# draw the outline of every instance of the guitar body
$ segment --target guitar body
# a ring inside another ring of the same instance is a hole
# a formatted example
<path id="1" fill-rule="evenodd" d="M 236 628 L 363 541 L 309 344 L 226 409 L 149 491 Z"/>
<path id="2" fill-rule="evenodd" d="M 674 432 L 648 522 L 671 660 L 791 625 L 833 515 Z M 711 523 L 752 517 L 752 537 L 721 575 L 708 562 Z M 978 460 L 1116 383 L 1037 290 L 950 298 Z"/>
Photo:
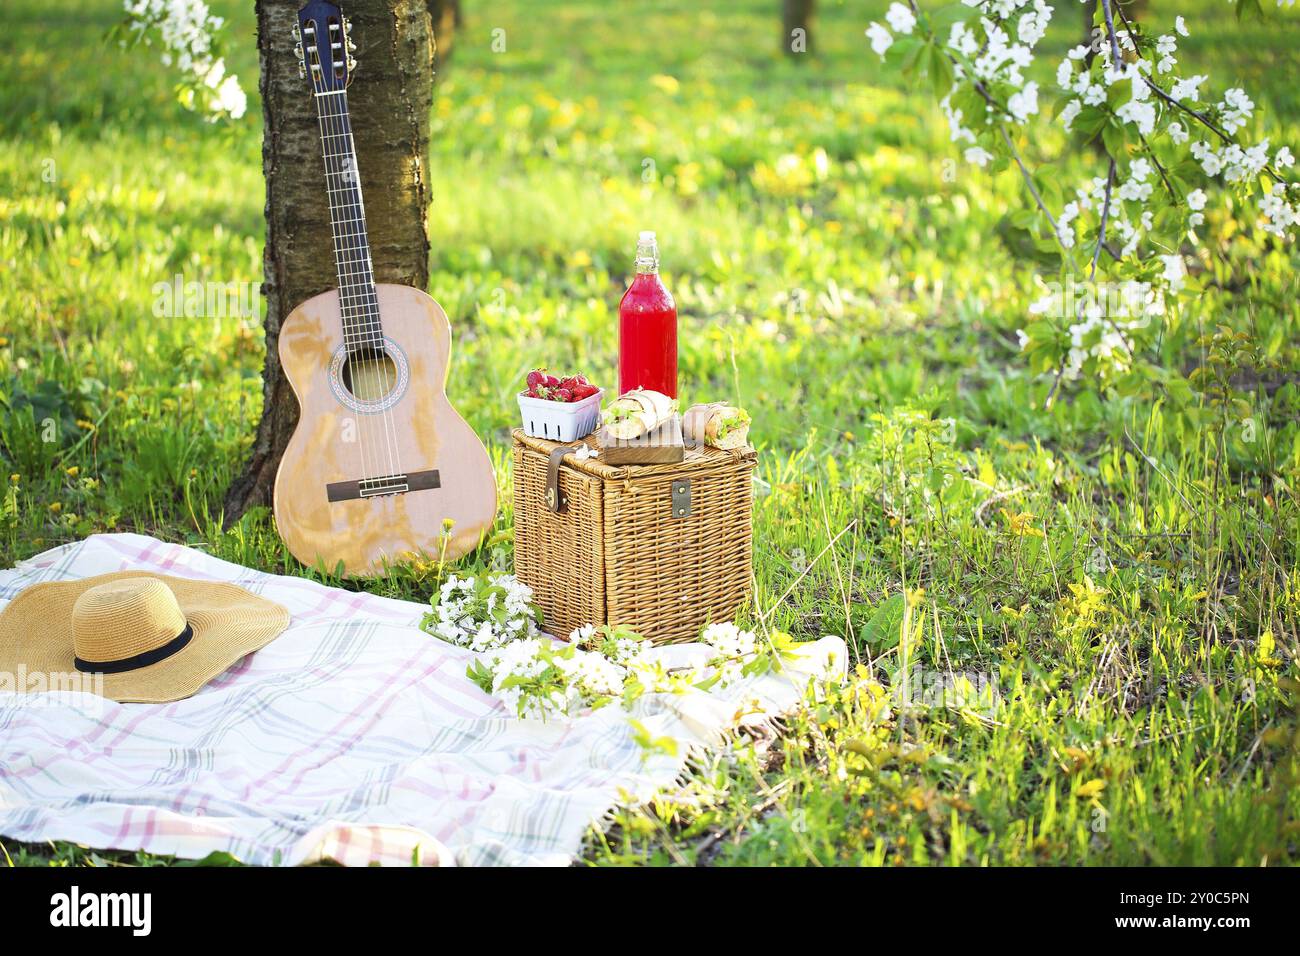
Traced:
<path id="1" fill-rule="evenodd" d="M 349 577 L 382 574 L 386 566 L 418 554 L 456 558 L 475 547 L 494 520 L 498 501 L 495 475 L 482 442 L 451 405 L 445 393 L 451 346 L 450 324 L 442 308 L 425 292 L 406 286 L 378 283 L 375 288 L 386 349 L 359 353 L 346 347 L 337 290 L 323 293 L 299 305 L 282 323 L 279 342 L 281 364 L 300 404 L 300 420 L 280 463 L 274 490 L 274 511 L 278 531 L 291 552 L 303 563 L 334 570 L 340 561 Z M 447 533 L 445 518 L 455 523 Z"/>

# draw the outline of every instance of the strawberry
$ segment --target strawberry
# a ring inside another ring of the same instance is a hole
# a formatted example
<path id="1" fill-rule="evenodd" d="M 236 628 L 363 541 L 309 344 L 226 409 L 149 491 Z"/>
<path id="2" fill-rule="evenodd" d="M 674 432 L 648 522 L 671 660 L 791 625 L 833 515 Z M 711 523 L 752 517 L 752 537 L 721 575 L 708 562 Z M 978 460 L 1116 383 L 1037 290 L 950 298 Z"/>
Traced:
<path id="1" fill-rule="evenodd" d="M 544 368 L 537 368 L 527 373 L 527 390 L 526 394 L 530 397 L 566 403 L 580 401 L 596 394 L 599 390 L 581 373 L 560 377 L 551 374 Z"/>

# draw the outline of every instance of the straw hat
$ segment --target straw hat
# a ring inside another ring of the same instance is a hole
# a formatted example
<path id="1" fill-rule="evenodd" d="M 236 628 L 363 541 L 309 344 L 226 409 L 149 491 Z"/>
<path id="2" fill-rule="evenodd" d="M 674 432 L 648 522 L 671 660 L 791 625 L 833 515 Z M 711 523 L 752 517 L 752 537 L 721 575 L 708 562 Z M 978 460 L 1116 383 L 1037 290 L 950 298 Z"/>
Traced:
<path id="1" fill-rule="evenodd" d="M 33 584 L 22 591 L 0 612 L 0 672 L 53 676 L 84 675 L 86 689 L 121 702 L 169 702 L 189 697 L 244 656 L 266 645 L 287 627 L 290 613 L 282 606 L 230 583 L 194 580 L 128 570 L 78 580 Z"/>

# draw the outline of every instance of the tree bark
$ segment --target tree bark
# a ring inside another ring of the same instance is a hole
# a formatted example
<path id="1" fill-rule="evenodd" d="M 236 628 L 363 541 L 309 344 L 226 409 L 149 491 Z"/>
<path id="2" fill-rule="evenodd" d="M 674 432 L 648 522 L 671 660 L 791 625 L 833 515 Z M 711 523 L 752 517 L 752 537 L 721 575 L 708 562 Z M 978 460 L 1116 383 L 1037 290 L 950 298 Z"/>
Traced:
<path id="1" fill-rule="evenodd" d="M 813 52 L 812 20 L 815 12 L 815 0 L 782 0 L 782 8 L 783 50 L 787 56 L 797 57 L 806 54 L 810 56 Z"/>
<path id="2" fill-rule="evenodd" d="M 448 63 L 452 53 L 454 38 L 463 21 L 460 0 L 427 0 L 427 4 L 434 36 L 435 54 L 435 69 L 444 68 Z"/>
<path id="3" fill-rule="evenodd" d="M 1085 0 L 1082 6 L 1083 24 L 1083 45 L 1090 46 L 1093 41 L 1094 22 L 1097 8 L 1098 0 Z M 1150 0 L 1117 0 L 1111 7 L 1122 6 L 1124 14 L 1130 21 L 1136 22 L 1145 17 Z M 1116 19 L 1117 30 L 1123 28 L 1117 14 Z"/>
<path id="4" fill-rule="evenodd" d="M 264 128 L 263 165 L 266 185 L 263 301 L 266 337 L 262 415 L 245 468 L 227 490 L 223 519 L 228 527 L 253 506 L 270 504 L 278 464 L 298 419 L 298 405 L 279 362 L 278 341 L 281 322 L 300 302 L 337 286 L 319 131 L 309 82 L 299 76 L 291 32 L 301 0 L 256 0 Z M 344 12 L 351 20 L 357 65 L 348 95 L 376 281 L 428 287 L 427 211 L 429 203 L 427 171 L 432 96 L 433 37 L 427 0 L 344 0 Z"/>

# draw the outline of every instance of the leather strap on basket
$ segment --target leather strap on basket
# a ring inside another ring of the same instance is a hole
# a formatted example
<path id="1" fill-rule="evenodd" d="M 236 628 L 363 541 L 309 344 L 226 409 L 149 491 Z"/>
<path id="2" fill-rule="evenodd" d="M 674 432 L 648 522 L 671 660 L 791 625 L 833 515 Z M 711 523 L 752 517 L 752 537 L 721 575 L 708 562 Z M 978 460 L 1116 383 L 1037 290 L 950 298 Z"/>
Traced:
<path id="1" fill-rule="evenodd" d="M 567 505 L 567 499 L 562 495 L 559 485 L 559 469 L 564 457 L 575 450 L 573 446 L 560 445 L 552 449 L 549 456 L 545 494 L 545 502 L 548 509 L 557 514 L 562 512 Z"/>

